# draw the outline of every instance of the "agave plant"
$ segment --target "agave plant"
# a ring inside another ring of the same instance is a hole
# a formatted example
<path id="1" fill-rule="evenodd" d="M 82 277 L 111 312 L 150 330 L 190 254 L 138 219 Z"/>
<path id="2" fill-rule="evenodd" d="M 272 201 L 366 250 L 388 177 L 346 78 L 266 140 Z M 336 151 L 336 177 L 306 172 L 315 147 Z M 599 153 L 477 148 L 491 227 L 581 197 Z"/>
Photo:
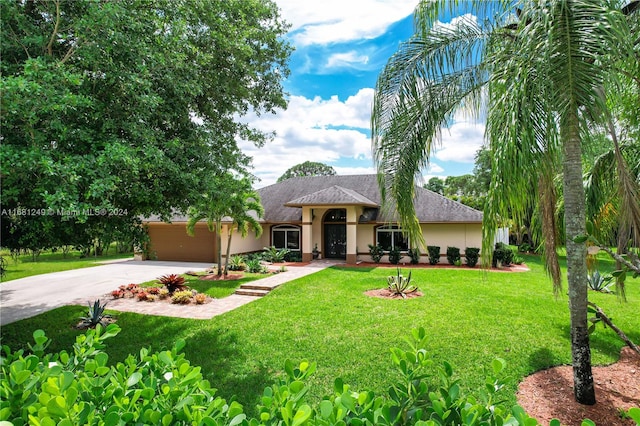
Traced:
<path id="1" fill-rule="evenodd" d="M 590 289 L 596 291 L 608 293 L 610 292 L 609 288 L 612 283 L 613 276 L 609 275 L 602 275 L 597 269 L 591 274 L 587 274 L 587 282 Z"/>
<path id="2" fill-rule="evenodd" d="M 113 316 L 106 314 L 104 314 L 105 308 L 108 302 L 102 305 L 100 303 L 100 299 L 96 299 L 93 304 L 89 303 L 88 304 L 89 309 L 87 315 L 79 318 L 81 321 L 79 325 L 80 327 L 89 328 L 95 328 L 99 324 L 106 328 L 107 322 L 105 322 Z"/>
<path id="3" fill-rule="evenodd" d="M 170 294 L 172 294 L 176 291 L 181 291 L 186 289 L 185 281 L 184 277 L 177 274 L 169 274 L 161 276 L 159 279 L 158 277 L 158 282 L 166 287 Z"/>
<path id="4" fill-rule="evenodd" d="M 401 273 L 398 267 L 396 276 L 388 276 L 387 278 L 389 291 L 394 295 L 398 295 L 404 298 L 409 294 L 414 293 L 418 291 L 417 287 L 411 284 L 411 270 L 408 276 L 404 277 Z"/>

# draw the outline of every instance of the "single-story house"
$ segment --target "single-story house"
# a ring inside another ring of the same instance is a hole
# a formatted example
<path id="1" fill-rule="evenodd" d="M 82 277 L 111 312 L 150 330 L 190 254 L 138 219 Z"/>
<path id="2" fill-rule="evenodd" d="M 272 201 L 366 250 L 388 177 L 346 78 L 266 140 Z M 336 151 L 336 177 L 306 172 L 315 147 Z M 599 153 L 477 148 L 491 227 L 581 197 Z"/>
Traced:
<path id="1" fill-rule="evenodd" d="M 314 249 L 320 251 L 320 258 L 344 258 L 349 265 L 361 261 L 370 261 L 369 244 L 380 244 L 385 248 L 395 246 L 405 251 L 412 246 L 393 218 L 385 217 L 381 209 L 381 198 L 376 175 L 296 177 L 257 190 L 260 195 L 265 214 L 261 221 L 264 233 L 257 240 L 252 232 L 243 239 L 239 234 L 232 237 L 231 254 L 255 252 L 269 246 L 299 252 L 303 261 L 312 261 Z M 482 229 L 482 212 L 423 188 L 416 187 L 415 208 L 427 245 L 440 246 L 441 256 L 445 255 L 447 246 L 458 247 L 463 254 L 466 247 L 481 247 Z M 186 217 L 174 216 L 169 224 L 152 218 L 146 221 L 150 238 L 150 252 L 157 260 L 167 260 L 215 262 L 217 250 L 215 234 L 208 230 L 205 223 L 198 223 L 193 237 L 186 234 Z M 230 221 L 223 224 L 222 251 L 224 256 Z M 421 261 L 426 262 L 428 257 L 423 253 Z"/>

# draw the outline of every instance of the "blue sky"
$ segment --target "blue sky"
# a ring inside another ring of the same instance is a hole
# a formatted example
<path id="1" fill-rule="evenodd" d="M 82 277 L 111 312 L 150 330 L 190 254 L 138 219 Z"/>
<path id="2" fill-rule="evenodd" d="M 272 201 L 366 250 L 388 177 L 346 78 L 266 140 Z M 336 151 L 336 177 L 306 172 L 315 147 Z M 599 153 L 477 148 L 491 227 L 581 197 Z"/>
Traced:
<path id="1" fill-rule="evenodd" d="M 283 83 L 290 102 L 287 110 L 261 117 L 249 116 L 245 119 L 260 130 L 277 133 L 275 139 L 259 149 L 247 143 L 240 144 L 245 152 L 253 157 L 254 173 L 260 180 L 255 186 L 260 187 L 272 184 L 291 166 L 307 161 L 321 162 L 330 165 L 340 174 L 359 174 L 376 172 L 372 161 L 369 125 L 371 103 L 378 74 L 401 42 L 409 38 L 413 32 L 412 12 L 418 0 L 324 0 L 320 3 L 297 0 L 276 0 L 284 19 L 292 25 L 287 37 L 295 48 L 290 61 L 291 76 Z M 459 117 L 442 136 L 442 146 L 432 158 L 430 170 L 424 170 L 425 179 L 435 176 L 444 177 L 472 172 L 474 154 L 482 143 L 484 126 L 466 121 Z"/>

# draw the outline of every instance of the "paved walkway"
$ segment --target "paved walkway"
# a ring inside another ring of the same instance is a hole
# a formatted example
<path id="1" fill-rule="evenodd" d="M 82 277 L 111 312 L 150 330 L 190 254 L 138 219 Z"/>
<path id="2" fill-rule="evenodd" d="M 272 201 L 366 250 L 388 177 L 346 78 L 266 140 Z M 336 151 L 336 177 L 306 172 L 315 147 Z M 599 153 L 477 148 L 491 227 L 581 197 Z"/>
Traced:
<path id="1" fill-rule="evenodd" d="M 212 264 L 150 261 L 141 262 L 129 260 L 94 267 L 41 275 L 15 280 L 0 284 L 0 325 L 6 324 L 34 316 L 61 306 L 75 304 L 86 305 L 96 299 L 109 300 L 108 309 L 146 314 L 188 318 L 208 319 L 231 310 L 260 298 L 255 296 L 234 295 L 221 299 L 216 299 L 204 305 L 180 305 L 139 302 L 128 299 L 112 300 L 104 296 L 123 284 L 138 283 L 152 280 L 162 275 L 172 273 L 183 273 L 190 270 L 203 270 L 209 268 Z M 284 283 L 340 263 L 322 259 L 303 266 L 288 266 L 286 272 L 276 274 L 251 283 L 267 287 L 274 288 Z"/>

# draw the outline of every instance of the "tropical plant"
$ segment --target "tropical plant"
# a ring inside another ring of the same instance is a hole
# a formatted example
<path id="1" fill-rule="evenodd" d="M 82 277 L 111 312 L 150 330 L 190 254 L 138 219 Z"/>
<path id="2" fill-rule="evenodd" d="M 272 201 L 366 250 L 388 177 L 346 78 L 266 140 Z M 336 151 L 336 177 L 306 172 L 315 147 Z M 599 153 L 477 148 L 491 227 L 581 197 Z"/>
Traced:
<path id="1" fill-rule="evenodd" d="M 228 216 L 231 218 L 232 222 L 227 229 L 228 234 L 224 272 L 225 277 L 228 273 L 231 244 L 234 229 L 239 232 L 242 238 L 246 237 L 250 229 L 253 229 L 256 239 L 262 235 L 262 227 L 259 221 L 264 215 L 264 209 L 261 203 L 259 193 L 252 189 L 250 180 L 246 178 L 237 181 L 235 190 L 228 194 L 228 202 L 229 211 Z M 255 217 L 250 213 L 255 212 Z"/>
<path id="2" fill-rule="evenodd" d="M 429 262 L 431 265 L 435 265 L 439 263 L 440 259 L 440 247 L 438 246 L 427 246 L 427 248 L 429 255 Z"/>
<path id="3" fill-rule="evenodd" d="M 601 274 L 599 270 L 596 270 L 591 273 L 587 275 L 587 281 L 588 287 L 592 290 L 600 292 L 609 293 L 610 291 L 609 287 L 613 284 L 613 276 L 606 274 Z"/>
<path id="4" fill-rule="evenodd" d="M 454 265 L 458 260 L 459 262 L 461 258 L 460 253 L 460 249 L 456 247 L 447 247 L 446 255 L 448 260 L 449 264 Z"/>
<path id="5" fill-rule="evenodd" d="M 373 262 L 375 263 L 379 263 L 384 255 L 384 251 L 383 247 L 379 244 L 374 245 L 370 244 L 368 244 L 369 249 L 369 253 Z"/>
<path id="6" fill-rule="evenodd" d="M 392 275 L 387 277 L 388 286 L 388 290 L 394 295 L 402 296 L 402 298 L 406 298 L 408 294 L 416 293 L 419 289 L 414 285 L 411 284 L 412 275 L 410 270 L 409 275 L 405 277 L 401 273 L 398 267 L 396 276 Z"/>
<path id="7" fill-rule="evenodd" d="M 547 264 L 557 292 L 561 283 L 554 238 L 558 228 L 554 213 L 555 197 L 550 182 L 559 170 L 562 176 L 573 361 L 575 398 L 581 404 L 595 404 L 595 398 L 587 328 L 586 247 L 573 239 L 585 233 L 585 212 L 581 157 L 583 136 L 591 131 L 590 123 L 607 117 L 607 101 L 614 98 L 615 84 L 603 89 L 603 85 L 621 75 L 638 76 L 638 62 L 630 25 L 637 25 L 637 7 L 626 8 L 629 17 L 617 10 L 618 2 L 553 0 L 544 2 L 519 1 L 469 2 L 466 10 L 472 12 L 448 26 L 439 23 L 445 8 L 453 12 L 459 1 L 421 1 L 416 11 L 416 33 L 389 61 L 378 79 L 373 105 L 372 120 L 373 148 L 384 200 L 387 192 L 394 201 L 400 222 L 412 241 L 423 241 L 413 205 L 415 179 L 430 160 L 442 128 L 448 125 L 456 112 L 473 109 L 477 113 L 487 104 L 487 135 L 492 157 L 491 183 L 484 213 L 483 254 L 487 263 L 500 217 L 519 216 L 535 203 L 531 190 L 533 181 L 540 195 Z M 504 182 L 509 182 L 509 191 L 504 190 Z"/>
<path id="8" fill-rule="evenodd" d="M 255 257 L 249 259 L 247 259 L 246 264 L 247 271 L 250 273 L 259 273 L 263 270 L 263 266 L 260 259 Z"/>
<path id="9" fill-rule="evenodd" d="M 31 354 L 4 346 L 0 375 L 0 422 L 15 424 L 116 424 L 124 418 L 133 424 L 214 424 L 222 426 L 277 425 L 312 426 L 349 424 L 412 425 L 435 426 L 455 424 L 465 426 L 484 424 L 533 426 L 539 424 L 518 406 L 510 410 L 500 403 L 504 383 L 499 377 L 503 373 L 505 362 L 499 359 L 493 360 L 485 391 L 479 396 L 467 395 L 462 384 L 453 378 L 454 370 L 447 361 L 436 363 L 427 353 L 427 332 L 422 328 L 413 330 L 404 348 L 391 348 L 391 363 L 397 375 L 388 393 L 379 395 L 365 389 L 358 392 L 337 377 L 334 382 L 334 391 L 317 403 L 307 401 L 310 377 L 316 370 L 316 364 L 306 361 L 295 364 L 289 360 L 285 360 L 283 377 L 264 389 L 258 407 L 258 419 L 247 416 L 239 403 L 222 399 L 203 376 L 200 367 L 191 364 L 182 351 L 187 346 L 183 339 L 177 340 L 170 350 L 153 352 L 145 347 L 112 366 L 105 351 L 105 340 L 119 334 L 120 328 L 113 323 L 105 329 L 98 327 L 77 337 L 72 351 L 46 352 L 51 342 L 41 329 L 33 333 L 35 344 L 29 344 Z M 636 420 L 640 412 L 630 408 L 628 415 Z"/>
<path id="10" fill-rule="evenodd" d="M 182 291 L 186 289 L 185 278 L 177 274 L 167 274 L 158 278 L 158 282 L 164 286 L 169 292 L 170 295 L 177 291 Z"/>
<path id="11" fill-rule="evenodd" d="M 234 271 L 242 271 L 246 269 L 245 257 L 241 255 L 232 255 L 228 266 L 229 270 Z"/>
<path id="12" fill-rule="evenodd" d="M 475 267 L 477 264 L 479 257 L 480 248 L 467 247 L 465 250 L 465 261 L 467 266 L 471 267 Z"/>
<path id="13" fill-rule="evenodd" d="M 416 247 L 417 248 L 412 248 L 407 251 L 408 256 L 409 255 L 411 264 L 418 264 L 420 260 L 420 250 Z"/>
<path id="14" fill-rule="evenodd" d="M 268 247 L 264 247 L 263 250 L 262 257 L 265 261 L 273 263 L 280 263 L 284 262 L 286 255 L 291 251 L 288 249 L 278 249 L 273 246 Z"/>
<path id="15" fill-rule="evenodd" d="M 101 325 L 106 328 L 107 322 L 112 316 L 104 313 L 107 302 L 102 305 L 100 303 L 100 299 L 96 299 L 93 304 L 87 303 L 89 308 L 86 316 L 80 317 L 80 322 L 79 326 L 85 328 L 94 328 L 98 325 Z"/>
<path id="16" fill-rule="evenodd" d="M 389 263 L 397 265 L 404 256 L 403 257 L 400 250 L 398 247 L 394 246 L 394 247 L 390 248 L 388 254 Z"/>
<path id="17" fill-rule="evenodd" d="M 171 296 L 171 302 L 175 304 L 187 304 L 191 303 L 193 296 L 193 292 L 190 290 L 181 290 L 174 292 Z"/>
<path id="18" fill-rule="evenodd" d="M 197 293 L 194 297 L 195 303 L 198 304 L 203 304 L 205 303 L 207 299 L 207 295 L 203 293 Z"/>

